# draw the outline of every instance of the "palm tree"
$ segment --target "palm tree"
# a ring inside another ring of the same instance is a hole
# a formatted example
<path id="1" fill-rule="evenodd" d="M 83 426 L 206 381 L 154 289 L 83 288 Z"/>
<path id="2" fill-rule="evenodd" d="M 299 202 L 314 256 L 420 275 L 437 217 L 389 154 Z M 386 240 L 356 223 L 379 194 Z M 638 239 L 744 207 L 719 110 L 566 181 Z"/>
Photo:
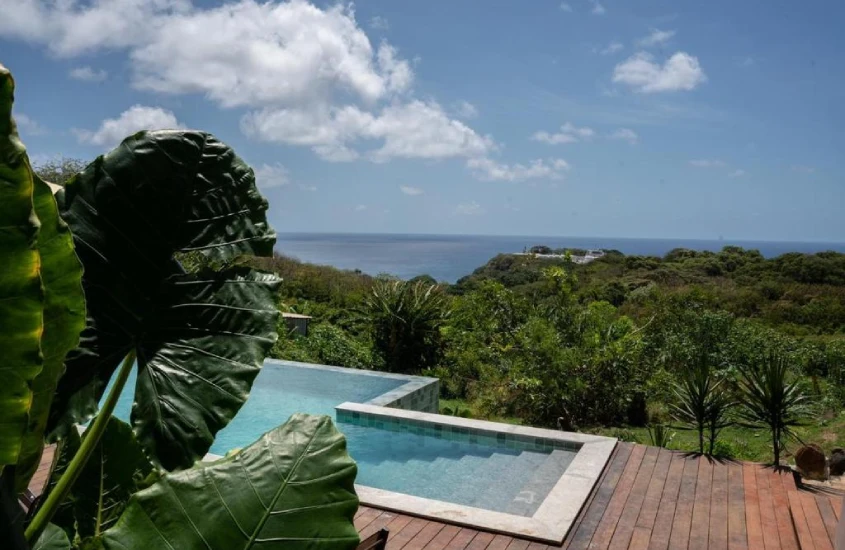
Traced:
<path id="1" fill-rule="evenodd" d="M 792 428 L 802 425 L 802 417 L 808 413 L 806 403 L 807 397 L 801 393 L 797 378 L 789 382 L 789 364 L 781 354 L 769 353 L 760 360 L 743 366 L 739 370 L 739 386 L 741 390 L 739 416 L 747 427 L 767 427 L 771 434 L 773 449 L 774 467 L 780 465 L 780 453 L 784 446 L 784 439 L 789 436 L 796 437 Z"/>

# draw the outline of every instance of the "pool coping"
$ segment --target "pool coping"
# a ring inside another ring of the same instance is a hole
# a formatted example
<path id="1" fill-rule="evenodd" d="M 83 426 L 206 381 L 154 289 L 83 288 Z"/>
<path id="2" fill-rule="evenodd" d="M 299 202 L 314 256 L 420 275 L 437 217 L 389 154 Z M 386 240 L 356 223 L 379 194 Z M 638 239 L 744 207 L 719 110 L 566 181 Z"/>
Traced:
<path id="1" fill-rule="evenodd" d="M 291 366 L 301 368 L 338 372 L 349 374 L 371 376 L 401 380 L 406 380 L 405 384 L 401 385 L 394 389 L 379 395 L 365 402 L 370 405 L 386 407 L 399 407 L 399 401 L 404 398 L 429 385 L 436 385 L 439 390 L 439 378 L 374 371 L 344 367 L 266 358 L 263 364 L 274 364 L 278 366 Z"/>
<path id="2" fill-rule="evenodd" d="M 526 517 L 414 496 L 355 484 L 361 504 L 509 535 L 514 535 L 547 543 L 561 544 L 605 469 L 617 442 L 615 438 L 507 424 L 363 404 L 347 402 L 335 407 L 339 411 L 444 426 L 473 433 L 506 433 L 521 438 L 535 438 L 560 442 L 562 447 L 573 444 L 581 446 L 572 461 L 532 516 Z"/>

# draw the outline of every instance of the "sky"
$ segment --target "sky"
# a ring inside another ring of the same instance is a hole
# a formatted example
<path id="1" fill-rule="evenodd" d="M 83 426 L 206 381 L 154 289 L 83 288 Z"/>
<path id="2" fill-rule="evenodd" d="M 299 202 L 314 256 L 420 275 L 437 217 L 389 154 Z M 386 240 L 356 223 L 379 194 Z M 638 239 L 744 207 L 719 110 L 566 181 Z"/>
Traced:
<path id="1" fill-rule="evenodd" d="M 811 241 L 845 241 L 845 101 L 845 3 L 837 0 L 806 2 L 771 0 L 679 2 L 673 0 L 461 1 L 367 1 L 354 4 L 232 0 L 0 0 L 0 62 L 12 70 L 17 83 L 15 114 L 21 134 L 35 164 L 62 156 L 92 160 L 140 129 L 189 128 L 211 131 L 254 167 L 260 189 L 270 202 L 269 220 L 279 232 L 347 232 L 526 235 Z"/>

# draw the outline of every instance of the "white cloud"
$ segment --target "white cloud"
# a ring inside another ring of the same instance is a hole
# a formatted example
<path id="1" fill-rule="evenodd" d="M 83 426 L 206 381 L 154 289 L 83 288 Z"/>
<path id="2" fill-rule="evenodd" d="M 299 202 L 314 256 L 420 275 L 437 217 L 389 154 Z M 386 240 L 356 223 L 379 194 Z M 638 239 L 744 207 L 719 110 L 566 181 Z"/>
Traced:
<path id="1" fill-rule="evenodd" d="M 657 29 L 652 29 L 649 35 L 637 41 L 637 46 L 644 48 L 661 45 L 670 40 L 677 32 L 673 30 L 665 31 Z"/>
<path id="2" fill-rule="evenodd" d="M 566 2 L 561 2 L 560 6 L 559 6 L 561 11 L 568 12 L 572 12 L 573 10 L 570 4 Z"/>
<path id="3" fill-rule="evenodd" d="M 533 179 L 561 179 L 564 173 L 570 169 L 570 165 L 563 159 L 551 159 L 547 160 L 539 159 L 532 160 L 528 165 L 518 164 L 509 165 L 500 163 L 485 157 L 467 160 L 467 165 L 478 179 L 486 181 L 506 181 L 515 182 Z"/>
<path id="4" fill-rule="evenodd" d="M 534 141 L 550 144 L 558 144 L 573 143 L 582 140 L 589 140 L 595 136 L 595 131 L 588 127 L 578 128 L 569 122 L 567 122 L 560 128 L 560 132 L 555 133 L 551 133 L 544 131 L 538 131 L 530 137 Z"/>
<path id="5" fill-rule="evenodd" d="M 467 119 L 471 119 L 477 117 L 479 113 L 477 108 L 471 103 L 467 101 L 463 100 L 455 104 L 454 110 L 455 114 L 460 118 Z"/>
<path id="6" fill-rule="evenodd" d="M 394 158 L 413 158 L 436 159 L 455 157 L 473 157 L 486 154 L 496 148 L 490 137 L 483 137 L 461 122 L 449 118 L 438 104 L 414 100 L 409 103 L 389 105 L 375 115 L 353 106 L 308 111 L 291 109 L 265 110 L 248 114 L 242 120 L 241 126 L 246 135 L 266 141 L 311 146 L 317 154 L 328 160 L 352 160 L 358 156 L 349 146 L 361 140 L 381 140 L 381 147 L 368 152 L 367 156 L 373 161 L 382 162 Z"/>
<path id="7" fill-rule="evenodd" d="M 425 192 L 422 189 L 415 187 L 403 185 L 400 188 L 401 192 L 407 195 L 412 196 L 416 196 L 421 195 Z"/>
<path id="8" fill-rule="evenodd" d="M 24 135 L 33 136 L 45 135 L 47 131 L 40 123 L 23 113 L 13 114 L 19 133 Z"/>
<path id="9" fill-rule="evenodd" d="M 300 184 L 298 186 L 301 190 L 312 192 L 316 192 L 318 188 L 314 185 Z"/>
<path id="10" fill-rule="evenodd" d="M 610 42 L 606 47 L 598 52 L 602 55 L 610 55 L 618 52 L 624 49 L 624 45 L 619 42 Z"/>
<path id="11" fill-rule="evenodd" d="M 380 47 L 377 55 L 366 34 L 357 24 L 351 7 L 337 5 L 323 10 L 304 1 L 262 3 L 256 0 L 240 0 L 209 8 L 194 7 L 189 0 L 103 0 L 81 3 L 75 0 L 44 2 L 36 0 L 0 0 L 0 36 L 44 44 L 56 55 L 70 57 L 103 50 L 128 50 L 135 88 L 165 93 L 201 93 L 224 106 L 277 104 L 328 100 L 335 93 L 347 93 L 366 101 L 373 101 L 384 97 L 398 87 L 410 85 L 410 67 L 388 44 Z"/>
<path id="12" fill-rule="evenodd" d="M 689 161 L 690 165 L 695 167 L 702 168 L 723 168 L 727 165 L 724 161 L 716 159 L 697 159 Z"/>
<path id="13" fill-rule="evenodd" d="M 485 211 L 481 205 L 474 201 L 470 201 L 472 202 L 458 204 L 455 208 L 455 214 L 462 215 L 476 215 L 483 214 Z"/>
<path id="14" fill-rule="evenodd" d="M 729 174 L 729 177 L 735 178 L 737 177 L 741 177 L 745 175 L 746 175 L 746 171 L 742 169 L 737 169 L 735 170 Z"/>
<path id="15" fill-rule="evenodd" d="M 104 52 L 125 51 L 131 72 L 131 83 L 136 89 L 166 94 L 198 94 L 225 108 L 248 108 L 240 126 L 248 136 L 261 140 L 309 147 L 323 159 L 340 162 L 364 157 L 379 163 L 396 157 L 429 159 L 482 157 L 497 149 L 494 142 L 453 117 L 434 101 L 413 99 L 414 62 L 406 59 L 386 40 L 375 46 L 355 18 L 351 3 L 322 8 L 302 0 L 289 1 L 235 0 L 209 7 L 182 0 L 63 0 L 44 2 L 37 0 L 0 0 L 0 37 L 41 44 L 56 56 L 68 58 Z M 92 143 L 111 141 L 100 131 L 79 131 L 80 138 Z M 465 119 L 471 118 L 475 109 L 467 101 L 458 114 Z M 99 77 L 94 69 L 78 72 L 79 77 Z"/>
<path id="16" fill-rule="evenodd" d="M 604 15 L 607 11 L 605 7 L 600 3 L 596 0 L 589 0 L 593 6 L 591 12 L 591 13 L 595 15 Z"/>
<path id="17" fill-rule="evenodd" d="M 374 16 L 369 20 L 369 25 L 371 29 L 385 31 L 390 29 L 389 21 L 385 17 L 379 16 Z"/>
<path id="18" fill-rule="evenodd" d="M 611 139 L 627 141 L 629 144 L 634 145 L 638 143 L 639 137 L 637 133 L 631 129 L 627 128 L 620 128 L 615 131 L 609 136 Z"/>
<path id="19" fill-rule="evenodd" d="M 790 170 L 797 172 L 807 174 L 811 174 L 815 172 L 815 168 L 813 167 L 808 166 L 804 165 L 792 165 Z"/>
<path id="20" fill-rule="evenodd" d="M 107 73 L 104 69 L 96 70 L 89 66 L 75 67 L 69 71 L 69 77 L 77 80 L 89 82 L 103 82 L 107 77 Z"/>
<path id="21" fill-rule="evenodd" d="M 288 171 L 283 165 L 277 163 L 272 165 L 264 164 L 254 170 L 256 179 L 256 183 L 259 188 L 266 189 L 286 186 L 290 183 Z"/>
<path id="22" fill-rule="evenodd" d="M 359 204 L 354 207 L 354 210 L 358 212 L 359 212 L 363 211 L 367 209 L 367 205 L 361 204 Z"/>
<path id="23" fill-rule="evenodd" d="M 118 144 L 125 138 L 141 130 L 175 129 L 184 127 L 178 122 L 173 112 L 161 108 L 138 105 L 134 105 L 122 113 L 117 118 L 103 120 L 98 129 L 94 131 L 74 129 L 73 131 L 81 142 L 110 148 Z"/>
<path id="24" fill-rule="evenodd" d="M 613 82 L 626 84 L 638 91 L 646 93 L 693 90 L 707 80 L 697 58 L 684 52 L 678 52 L 673 55 L 662 65 L 655 61 L 653 56 L 645 52 L 639 52 L 615 67 L 613 75 Z"/>

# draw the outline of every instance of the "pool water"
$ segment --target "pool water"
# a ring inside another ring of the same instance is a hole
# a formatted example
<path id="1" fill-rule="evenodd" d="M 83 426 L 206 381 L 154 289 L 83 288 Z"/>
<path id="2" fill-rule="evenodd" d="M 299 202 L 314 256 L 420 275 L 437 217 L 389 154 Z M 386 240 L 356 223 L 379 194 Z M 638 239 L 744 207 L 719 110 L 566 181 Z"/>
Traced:
<path id="1" fill-rule="evenodd" d="M 547 452 L 497 447 L 418 434 L 336 422 L 338 428 L 347 438 L 349 454 L 358 462 L 357 484 L 432 499 L 524 516 L 532 516 L 574 457 L 575 451 L 557 450 Z M 219 433 L 210 452 L 221 455 L 234 448 L 247 446 L 268 430 L 284 422 L 295 412 L 330 415 L 336 421 L 334 407 L 346 401 L 363 403 L 404 384 L 406 380 L 370 375 L 267 363 L 257 378 L 249 399 L 232 422 Z M 118 402 L 115 415 L 128 420 L 132 400 L 132 392 L 126 391 Z M 134 388 L 134 371 L 127 387 Z"/>

